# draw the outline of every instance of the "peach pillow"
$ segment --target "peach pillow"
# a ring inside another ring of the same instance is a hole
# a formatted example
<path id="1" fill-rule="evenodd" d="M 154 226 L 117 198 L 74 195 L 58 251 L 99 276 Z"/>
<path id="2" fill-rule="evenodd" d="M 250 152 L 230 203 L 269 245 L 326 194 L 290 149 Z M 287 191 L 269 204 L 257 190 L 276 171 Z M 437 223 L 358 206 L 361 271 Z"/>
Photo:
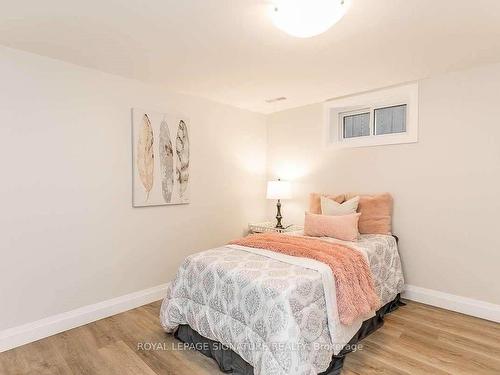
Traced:
<path id="1" fill-rule="evenodd" d="M 305 212 L 304 235 L 315 237 L 330 237 L 347 241 L 356 241 L 358 237 L 358 222 L 361 214 L 360 213 L 338 216 L 322 215 Z"/>
<path id="2" fill-rule="evenodd" d="M 309 212 L 313 213 L 314 214 L 322 214 L 321 205 L 321 196 L 325 197 L 334 201 L 340 204 L 344 202 L 346 200 L 344 194 L 340 195 L 332 195 L 317 193 L 311 193 L 310 196 Z"/>
<path id="3" fill-rule="evenodd" d="M 346 199 L 360 195 L 360 200 L 358 206 L 358 211 L 361 215 L 359 219 L 359 232 L 362 234 L 391 234 L 392 226 L 393 198 L 389 193 L 385 193 L 374 195 L 363 195 L 350 193 L 346 195 Z"/>

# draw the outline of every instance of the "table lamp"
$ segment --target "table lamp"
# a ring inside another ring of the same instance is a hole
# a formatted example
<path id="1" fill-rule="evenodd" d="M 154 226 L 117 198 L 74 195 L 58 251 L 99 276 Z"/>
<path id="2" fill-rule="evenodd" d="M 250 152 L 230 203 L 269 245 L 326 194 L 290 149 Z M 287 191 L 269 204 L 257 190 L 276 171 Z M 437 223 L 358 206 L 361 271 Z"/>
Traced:
<path id="1" fill-rule="evenodd" d="M 277 200 L 277 213 L 276 217 L 277 221 L 276 228 L 283 229 L 282 223 L 281 222 L 282 218 L 281 211 L 281 204 L 280 199 L 291 199 L 291 186 L 289 182 L 278 179 L 277 181 L 269 181 L 267 185 L 267 199 Z"/>

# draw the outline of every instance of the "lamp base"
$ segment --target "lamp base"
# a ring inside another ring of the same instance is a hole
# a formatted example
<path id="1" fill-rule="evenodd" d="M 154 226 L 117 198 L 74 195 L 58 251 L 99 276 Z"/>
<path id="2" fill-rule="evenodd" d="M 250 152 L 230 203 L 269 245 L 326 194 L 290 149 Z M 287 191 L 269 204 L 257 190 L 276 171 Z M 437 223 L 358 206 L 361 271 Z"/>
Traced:
<path id="1" fill-rule="evenodd" d="M 284 228 L 281 222 L 282 218 L 281 211 L 281 204 L 279 199 L 277 202 L 277 213 L 276 217 L 277 223 L 275 227 L 275 228 L 279 229 L 283 229 Z"/>

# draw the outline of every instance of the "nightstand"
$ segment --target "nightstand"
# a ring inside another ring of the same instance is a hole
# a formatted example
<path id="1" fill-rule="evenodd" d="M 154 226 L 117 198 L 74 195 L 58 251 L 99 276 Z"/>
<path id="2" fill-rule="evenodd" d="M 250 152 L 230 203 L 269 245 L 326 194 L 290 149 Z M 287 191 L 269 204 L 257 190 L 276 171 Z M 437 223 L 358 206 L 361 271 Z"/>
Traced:
<path id="1" fill-rule="evenodd" d="M 263 222 L 259 223 L 255 223 L 249 224 L 249 234 L 261 233 L 270 232 L 274 232 L 281 233 L 298 231 L 303 230 L 303 227 L 299 225 L 284 225 L 284 228 L 280 229 L 275 227 L 276 223 L 274 222 Z"/>

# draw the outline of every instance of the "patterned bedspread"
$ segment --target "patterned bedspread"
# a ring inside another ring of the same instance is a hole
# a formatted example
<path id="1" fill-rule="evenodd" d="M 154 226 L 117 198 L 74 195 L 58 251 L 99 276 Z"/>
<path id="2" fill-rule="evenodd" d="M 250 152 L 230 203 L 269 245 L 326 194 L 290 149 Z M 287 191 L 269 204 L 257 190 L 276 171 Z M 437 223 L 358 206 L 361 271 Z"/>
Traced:
<path id="1" fill-rule="evenodd" d="M 336 328 L 347 338 L 338 342 L 332 342 L 328 327 L 324 288 L 319 272 L 246 251 L 225 246 L 190 255 L 181 265 L 174 281 L 170 284 L 160 312 L 161 325 L 168 332 L 173 332 L 181 324 L 188 324 L 203 336 L 228 346 L 254 367 L 254 375 L 294 374 L 309 375 L 321 373 L 328 368 L 333 354 L 337 354 L 359 328 L 361 322 L 349 327 L 338 324 Z M 402 291 L 404 283 L 400 260 L 395 240 L 392 236 L 376 235 L 362 235 L 358 243 L 345 243 L 365 254 L 373 274 L 376 290 L 383 305 L 392 300 Z"/>

